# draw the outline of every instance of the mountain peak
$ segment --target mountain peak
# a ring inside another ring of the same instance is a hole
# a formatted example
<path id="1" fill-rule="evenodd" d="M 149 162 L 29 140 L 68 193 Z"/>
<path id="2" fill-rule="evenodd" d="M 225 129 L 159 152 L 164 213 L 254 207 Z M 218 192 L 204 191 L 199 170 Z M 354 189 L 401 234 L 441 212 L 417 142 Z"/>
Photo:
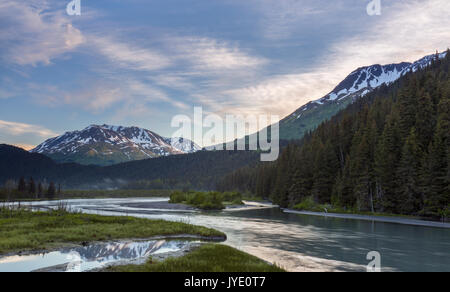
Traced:
<path id="1" fill-rule="evenodd" d="M 190 140 L 178 138 L 165 138 L 149 130 L 133 126 L 133 127 L 114 126 L 105 124 L 101 125 L 97 125 L 93 124 L 80 131 L 67 132 L 60 136 L 49 139 L 35 148 L 31 152 L 44 154 L 54 159 L 59 162 L 77 162 L 83 164 L 89 164 L 108 165 L 122 162 L 173 155 L 192 153 L 202 149 Z"/>
<path id="2" fill-rule="evenodd" d="M 408 73 L 422 69 L 430 65 L 433 59 L 437 58 L 441 59 L 445 57 L 447 52 L 443 52 L 436 54 L 428 55 L 413 63 L 405 62 L 394 64 L 383 65 L 377 64 L 369 66 L 360 67 L 352 72 L 327 95 L 317 100 L 311 102 L 299 109 L 296 113 L 300 110 L 305 110 L 309 108 L 329 102 L 337 102 L 353 97 L 353 98 L 363 96 L 382 85 L 389 85 Z"/>

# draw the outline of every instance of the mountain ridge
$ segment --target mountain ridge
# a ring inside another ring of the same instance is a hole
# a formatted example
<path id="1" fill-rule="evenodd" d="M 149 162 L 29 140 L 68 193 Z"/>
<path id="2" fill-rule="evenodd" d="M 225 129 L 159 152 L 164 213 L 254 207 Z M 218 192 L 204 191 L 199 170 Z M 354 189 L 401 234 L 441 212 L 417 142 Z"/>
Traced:
<path id="1" fill-rule="evenodd" d="M 280 138 L 288 140 L 299 139 L 303 137 L 303 135 L 317 127 L 321 123 L 328 119 L 357 99 L 384 85 L 389 85 L 408 73 L 422 69 L 430 65 L 434 58 L 443 59 L 448 52 L 439 53 L 428 55 L 414 62 L 403 62 L 395 64 L 388 64 L 384 65 L 376 64 L 369 66 L 360 67 L 352 72 L 329 93 L 323 97 L 309 102 L 298 109 L 280 121 Z"/>
<path id="2" fill-rule="evenodd" d="M 181 138 L 165 138 L 149 130 L 138 127 L 132 127 L 114 126 L 105 124 L 101 125 L 94 124 L 78 131 L 67 132 L 62 135 L 49 139 L 29 152 L 43 154 L 59 162 L 74 162 L 86 165 L 88 164 L 101 165 L 110 165 L 118 163 L 164 156 L 193 153 L 202 149 L 197 145 L 189 140 Z"/>

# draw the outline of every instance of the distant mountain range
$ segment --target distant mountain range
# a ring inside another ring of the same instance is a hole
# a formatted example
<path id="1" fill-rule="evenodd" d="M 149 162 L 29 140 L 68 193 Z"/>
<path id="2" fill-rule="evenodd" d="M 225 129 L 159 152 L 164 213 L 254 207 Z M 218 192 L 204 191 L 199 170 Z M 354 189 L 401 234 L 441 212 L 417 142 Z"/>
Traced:
<path id="1" fill-rule="evenodd" d="M 437 55 L 435 54 L 427 56 L 413 63 L 404 63 L 385 65 L 375 65 L 359 68 L 346 77 L 334 90 L 325 96 L 317 100 L 308 103 L 298 109 L 292 114 L 280 121 L 280 138 L 288 140 L 295 139 L 300 139 L 306 133 L 314 129 L 321 123 L 329 119 L 341 110 L 357 99 L 382 86 L 391 84 L 403 76 L 410 72 L 415 72 L 418 70 L 430 65 L 433 59 L 437 57 L 444 58 L 447 52 L 444 52 Z"/>
<path id="2" fill-rule="evenodd" d="M 181 138 L 165 138 L 153 132 L 146 129 L 135 127 L 128 127 L 104 125 L 92 125 L 80 131 L 67 132 L 60 136 L 49 139 L 29 152 L 43 154 L 58 162 L 73 162 L 86 165 L 91 164 L 105 166 L 125 162 L 166 156 L 193 153 L 202 149 L 197 145 L 189 140 Z"/>

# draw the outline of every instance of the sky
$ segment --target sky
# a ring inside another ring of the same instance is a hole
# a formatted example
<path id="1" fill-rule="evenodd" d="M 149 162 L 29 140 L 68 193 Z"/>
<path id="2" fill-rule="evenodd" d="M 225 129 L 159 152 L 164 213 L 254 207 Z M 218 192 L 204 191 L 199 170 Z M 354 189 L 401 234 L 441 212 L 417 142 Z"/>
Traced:
<path id="1" fill-rule="evenodd" d="M 276 115 L 283 118 L 307 102 L 320 98 L 329 92 L 352 71 L 363 66 L 414 61 L 426 55 L 445 50 L 450 46 L 450 0 L 381 0 L 381 15 L 369 15 L 366 8 L 374 0 L 150 0 L 81 0 L 81 15 L 67 15 L 66 7 L 70 0 L 0 0 L 0 143 L 18 145 L 28 149 L 64 132 L 82 129 L 92 124 L 105 124 L 143 127 L 169 138 L 176 129 L 171 127 L 172 116 L 181 114 L 193 116 L 195 106 L 202 107 L 205 113 L 244 115 Z"/>

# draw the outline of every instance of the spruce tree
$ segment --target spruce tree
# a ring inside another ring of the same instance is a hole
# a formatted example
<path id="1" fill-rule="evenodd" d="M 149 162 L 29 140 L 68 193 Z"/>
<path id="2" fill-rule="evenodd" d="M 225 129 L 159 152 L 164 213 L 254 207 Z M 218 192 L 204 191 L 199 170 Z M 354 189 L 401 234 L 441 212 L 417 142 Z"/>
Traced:
<path id="1" fill-rule="evenodd" d="M 366 132 L 367 133 L 363 134 L 358 144 L 355 145 L 355 150 L 353 150 L 352 158 L 351 175 L 353 178 L 354 183 L 354 187 L 353 192 L 355 196 L 357 204 L 358 211 L 374 211 L 373 198 L 373 193 L 371 185 L 372 183 L 372 159 L 371 148 L 369 140 L 370 133 Z"/>
<path id="2" fill-rule="evenodd" d="M 51 199 L 55 198 L 56 192 L 55 184 L 52 182 L 50 182 L 47 192 L 47 196 L 50 200 Z"/>
<path id="3" fill-rule="evenodd" d="M 22 193 L 25 193 L 27 190 L 27 184 L 26 186 L 25 178 L 23 177 L 21 177 L 18 184 L 18 191 Z"/>
<path id="4" fill-rule="evenodd" d="M 37 192 L 38 198 L 42 198 L 43 196 L 43 187 L 41 182 L 39 182 Z"/>
<path id="5" fill-rule="evenodd" d="M 430 148 L 429 159 L 430 187 L 425 200 L 425 212 L 430 215 L 437 216 L 442 216 L 448 208 L 450 200 L 449 188 L 448 161 L 448 157 L 450 149 L 450 99 L 444 97 L 439 104 L 438 113 L 439 113 L 437 129 L 432 144 Z"/>
<path id="6" fill-rule="evenodd" d="M 274 190 L 271 196 L 272 200 L 279 205 L 284 208 L 288 207 L 289 203 L 289 190 L 291 182 L 290 164 L 291 154 L 293 150 L 294 145 L 289 145 L 283 152 L 279 158 L 277 165 L 277 169 L 276 180 Z"/>
<path id="7" fill-rule="evenodd" d="M 312 193 L 315 199 L 319 203 L 330 203 L 334 185 L 338 171 L 339 167 L 339 162 L 336 154 L 330 141 L 328 140 L 324 146 L 323 144 L 317 153 L 315 163 L 314 178 L 314 182 L 313 186 Z"/>
<path id="8" fill-rule="evenodd" d="M 356 204 L 356 200 L 355 196 L 353 192 L 354 187 L 354 183 L 351 178 L 350 173 L 350 163 L 351 159 L 348 157 L 345 165 L 342 171 L 338 175 L 334 186 L 333 193 L 332 204 L 335 206 L 343 207 L 344 209 L 348 207 L 349 208 L 353 208 Z"/>
<path id="9" fill-rule="evenodd" d="M 32 177 L 31 176 L 28 186 L 28 191 L 30 195 L 35 195 L 36 193 L 36 185 Z"/>
<path id="10" fill-rule="evenodd" d="M 401 206 L 399 209 L 400 213 L 407 214 L 412 214 L 417 211 L 422 209 L 423 204 L 420 192 L 419 182 L 420 164 L 422 158 L 422 154 L 415 129 L 413 128 L 403 147 L 401 158 L 397 172 L 397 194 L 401 202 Z"/>
<path id="11" fill-rule="evenodd" d="M 430 96 L 427 92 L 426 94 L 421 94 L 418 100 L 418 104 L 415 125 L 417 136 L 418 142 L 423 151 L 426 151 L 429 145 L 430 141 L 432 141 L 436 125 L 436 116 L 433 103 Z"/>
<path id="12" fill-rule="evenodd" d="M 425 199 L 425 211 L 427 215 L 439 216 L 440 212 L 444 209 L 448 202 L 445 198 L 445 193 L 448 188 L 447 179 L 447 153 L 442 137 L 441 133 L 437 132 L 430 150 L 429 159 L 429 171 L 431 179 L 430 182 L 429 190 Z"/>
<path id="13" fill-rule="evenodd" d="M 397 106 L 396 104 L 398 119 L 398 125 L 399 133 L 401 138 L 406 138 L 409 134 L 411 128 L 415 125 L 417 109 L 417 101 L 416 97 L 417 85 L 417 78 L 413 75 L 407 87 L 399 92 L 398 97 Z"/>
<path id="14" fill-rule="evenodd" d="M 388 212 L 397 213 L 400 201 L 396 195 L 396 167 L 397 167 L 400 154 L 399 138 L 398 129 L 395 122 L 392 117 L 391 117 L 387 123 L 376 149 L 375 158 L 375 169 L 377 182 L 379 187 L 379 191 L 378 195 L 381 201 L 380 204 L 384 212 Z"/>

